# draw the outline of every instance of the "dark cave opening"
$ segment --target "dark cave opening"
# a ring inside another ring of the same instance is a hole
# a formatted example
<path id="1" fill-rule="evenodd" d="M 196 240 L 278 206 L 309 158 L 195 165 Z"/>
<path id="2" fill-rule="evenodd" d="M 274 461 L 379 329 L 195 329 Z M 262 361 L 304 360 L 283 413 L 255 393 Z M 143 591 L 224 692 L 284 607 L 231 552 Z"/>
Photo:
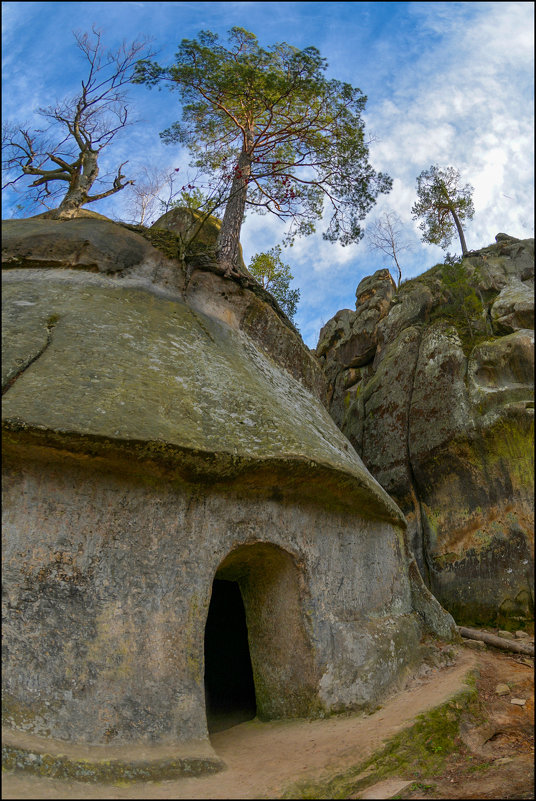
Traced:
<path id="1" fill-rule="evenodd" d="M 204 647 L 205 653 L 205 691 L 207 722 L 209 733 L 220 731 L 255 717 L 256 713 L 256 701 L 244 606 L 238 582 L 215 579 L 206 623 Z"/>

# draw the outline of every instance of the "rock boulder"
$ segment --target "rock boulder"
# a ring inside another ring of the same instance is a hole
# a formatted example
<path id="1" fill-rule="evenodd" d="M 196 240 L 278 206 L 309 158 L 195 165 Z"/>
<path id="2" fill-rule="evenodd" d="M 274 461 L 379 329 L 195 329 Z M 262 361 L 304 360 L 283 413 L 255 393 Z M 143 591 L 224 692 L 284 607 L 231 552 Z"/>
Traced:
<path id="1" fill-rule="evenodd" d="M 171 256 L 175 240 L 103 221 L 40 221 L 40 239 L 34 241 L 35 223 L 19 221 L 16 241 L 6 244 L 3 278 L 3 518 L 3 711 L 6 764 L 72 779 L 113 781 L 155 779 L 218 770 L 224 766 L 208 741 L 211 721 L 235 696 L 221 675 L 248 676 L 252 694 L 248 701 L 249 718 L 317 717 L 350 710 L 373 709 L 421 657 L 420 639 L 428 631 L 452 639 L 455 623 L 426 588 L 406 547 L 404 515 L 368 470 L 321 402 L 325 384 L 319 364 L 278 310 L 242 278 L 225 279 L 209 259 L 187 262 Z M 75 254 L 86 239 L 94 250 L 86 263 Z M 233 628 L 225 641 L 215 639 L 222 619 Z M 123 265 L 118 254 L 126 241 L 133 260 Z M 43 242 L 51 231 L 55 239 L 46 244 L 47 263 L 43 265 Z M 238 634 L 247 628 L 248 637 L 238 646 Z"/>

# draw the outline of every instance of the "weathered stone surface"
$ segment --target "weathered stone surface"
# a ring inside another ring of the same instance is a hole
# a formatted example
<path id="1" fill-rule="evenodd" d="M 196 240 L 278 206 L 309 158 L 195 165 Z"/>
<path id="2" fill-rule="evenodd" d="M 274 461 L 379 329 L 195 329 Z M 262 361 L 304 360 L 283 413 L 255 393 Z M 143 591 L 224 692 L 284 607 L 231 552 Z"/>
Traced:
<path id="1" fill-rule="evenodd" d="M 424 586 L 413 562 L 409 565 L 402 512 L 372 476 L 306 383 L 315 386 L 314 367 L 291 368 L 292 352 L 307 365 L 301 340 L 279 338 L 279 316 L 252 293 L 206 270 L 195 270 L 181 293 L 137 273 L 95 274 L 85 269 L 31 269 L 23 265 L 4 273 L 3 510 L 4 633 L 4 721 L 13 733 L 93 746 L 147 746 L 150 764 L 134 759 L 117 767 L 119 777 L 156 776 L 219 767 L 207 752 L 208 740 L 204 672 L 215 669 L 205 657 L 204 634 L 214 580 L 237 583 L 245 608 L 257 712 L 261 718 L 323 715 L 338 711 L 373 707 L 419 656 L 418 640 L 424 630 L 454 637 L 454 623 Z M 92 757 L 79 776 L 76 757 L 44 759 L 42 749 L 22 745 L 19 737 L 10 742 L 11 756 L 80 778 L 100 776 L 108 769 Z M 158 757 L 152 747 L 194 744 L 191 761 Z"/>
<path id="2" fill-rule="evenodd" d="M 320 365 L 294 328 L 283 319 L 257 294 L 213 273 L 194 269 L 185 294 L 185 299 L 189 306 L 203 313 L 220 320 L 236 330 L 240 330 L 250 338 L 260 349 L 297 379 L 318 398 L 324 401 L 326 388 L 326 380 Z"/>
<path id="3" fill-rule="evenodd" d="M 533 617 L 533 410 L 534 346 L 533 325 L 533 240 L 518 240 L 500 234 L 497 244 L 468 254 L 457 286 L 458 307 L 453 301 L 452 286 L 444 282 L 441 264 L 402 286 L 393 298 L 388 314 L 377 324 L 377 354 L 365 373 L 342 368 L 334 347 L 325 351 L 325 371 L 332 388 L 329 410 L 383 487 L 398 501 L 408 520 L 408 539 L 429 587 L 460 623 L 516 625 Z M 474 291 L 472 305 L 463 306 L 463 297 Z"/>
<path id="4" fill-rule="evenodd" d="M 409 584 L 400 568 L 401 546 L 395 531 L 381 522 L 364 523 L 362 518 L 254 497 L 254 492 L 232 495 L 158 479 L 156 495 L 154 477 L 149 473 L 134 480 L 91 460 L 36 455 L 32 465 L 15 452 L 5 463 L 4 575 L 8 604 L 5 621 L 9 627 L 23 624 L 26 636 L 5 653 L 5 715 L 10 725 L 42 735 L 91 742 L 205 738 L 206 734 L 203 691 L 203 633 L 213 577 L 223 562 L 221 577 L 240 579 L 249 622 L 259 713 L 264 717 L 314 714 L 316 710 L 365 706 L 373 701 L 409 661 L 419 635 L 418 621 L 411 615 Z M 270 616 L 264 620 L 255 604 L 265 591 L 272 594 L 262 606 Z M 35 667 L 45 658 L 48 669 L 43 673 Z M 234 563 L 225 569 L 225 557 L 234 553 Z M 396 660 L 390 652 L 392 638 L 396 641 Z"/>
<path id="5" fill-rule="evenodd" d="M 507 334 L 519 329 L 534 329 L 534 303 L 533 288 L 520 280 L 513 280 L 501 290 L 499 295 L 491 307 L 491 317 L 494 331 L 503 334 Z"/>
<path id="6" fill-rule="evenodd" d="M 121 279 L 123 286 L 149 288 L 154 294 L 159 291 L 172 297 L 186 297 L 188 304 L 219 319 L 238 330 L 242 329 L 266 352 L 317 396 L 324 399 L 326 380 L 321 368 L 292 325 L 278 309 L 268 303 L 270 296 L 245 275 L 248 286 L 242 286 L 234 281 L 224 279 L 208 266 L 201 268 L 194 264 L 186 264 L 173 256 L 177 255 L 177 241 L 159 241 L 159 228 L 132 230 L 93 213 L 86 212 L 73 220 L 60 221 L 47 219 L 46 214 L 27 220 L 12 220 L 3 222 L 3 266 L 14 269 L 43 268 L 101 272 Z M 24 331 L 16 336 L 29 336 L 28 332 Z"/>
<path id="7" fill-rule="evenodd" d="M 336 373 L 331 389 L 332 391 L 331 395 L 330 412 L 333 418 L 338 421 L 345 421 L 349 412 L 351 405 L 355 402 L 359 402 L 360 392 L 362 388 L 373 375 L 372 363 L 360 368 L 349 368 Z M 361 436 L 362 432 L 358 435 Z"/>
<path id="8" fill-rule="evenodd" d="M 478 270 L 478 281 L 483 291 L 493 290 L 499 291 L 512 281 L 516 284 L 518 279 L 524 282 L 534 280 L 534 239 L 519 240 L 512 238 L 508 240 L 500 240 L 495 244 L 470 253 L 464 261 L 468 265 L 469 269 Z"/>
<path id="9" fill-rule="evenodd" d="M 320 330 L 319 341 L 316 350 L 316 355 L 320 357 L 324 356 L 331 350 L 342 340 L 347 338 L 350 334 L 352 322 L 355 318 L 355 312 L 349 309 L 344 309 L 337 312 L 335 316 Z"/>
<path id="10" fill-rule="evenodd" d="M 440 322 L 421 329 L 418 359 L 411 389 L 411 411 L 408 431 L 409 451 L 409 458 L 414 471 L 422 459 L 427 457 L 430 452 L 448 443 L 455 437 L 462 433 L 467 434 L 471 432 L 474 426 L 469 395 L 466 384 L 467 363 L 458 334 L 455 327 Z"/>
<path id="11" fill-rule="evenodd" d="M 376 271 L 373 275 L 365 278 L 361 281 L 356 290 L 356 310 L 364 308 L 371 309 L 375 309 L 379 312 L 379 316 L 383 317 L 389 309 L 390 301 L 396 289 L 396 285 L 387 269 L 381 269 Z"/>
<path id="12" fill-rule="evenodd" d="M 534 383 L 534 330 L 520 330 L 503 337 L 485 342 L 475 347 L 468 362 L 468 384 L 472 404 L 482 413 L 490 410 L 491 416 L 495 416 L 496 409 L 502 405 L 518 402 L 526 402 L 530 397 L 530 388 Z"/>
<path id="13" fill-rule="evenodd" d="M 185 271 L 183 265 L 166 257 L 140 234 L 99 215 L 81 216 L 67 220 L 55 220 L 40 216 L 28 219 L 2 221 L 2 268 L 29 269 L 41 268 L 91 271 L 158 285 L 172 292 L 181 292 L 185 284 Z"/>
<path id="14" fill-rule="evenodd" d="M 357 368 L 372 362 L 376 353 L 378 341 L 377 332 L 378 323 L 388 311 L 391 299 L 396 288 L 388 270 L 383 269 L 375 272 L 373 276 L 365 279 L 360 283 L 356 291 L 356 311 L 341 310 L 321 329 L 316 354 L 323 364 L 331 387 L 330 391 L 333 395 L 333 385 L 339 372 L 351 368 Z"/>
<path id="15" fill-rule="evenodd" d="M 115 785 L 141 781 L 159 781 L 181 777 L 190 777 L 219 772 L 226 767 L 222 759 L 218 757 L 208 742 L 195 744 L 194 749 L 190 746 L 178 746 L 166 747 L 145 745 L 141 748 L 131 745 L 120 747 L 108 743 L 103 753 L 102 746 L 78 746 L 9 729 L 3 729 L 2 764 L 4 770 L 22 771 L 55 779 L 93 783 L 98 782 Z"/>
<path id="16" fill-rule="evenodd" d="M 38 218 L 4 221 L 2 227 L 2 257 L 3 267 L 46 268 L 82 269 L 108 273 L 120 272 L 139 264 L 150 257 L 158 254 L 143 237 L 110 221 L 83 217 L 62 221 Z"/>
<path id="17" fill-rule="evenodd" d="M 170 210 L 160 217 L 151 227 L 171 231 L 183 236 L 186 243 L 191 241 L 194 246 L 200 246 L 214 249 L 221 226 L 221 221 L 216 217 L 212 215 L 203 221 L 203 215 L 199 212 L 180 207 Z M 239 267 L 246 272 L 241 245 L 239 243 Z"/>
<path id="18" fill-rule="evenodd" d="M 408 282 L 401 287 L 389 312 L 378 325 L 378 338 L 382 345 L 393 341 L 406 328 L 425 321 L 433 303 L 433 297 L 431 289 L 424 284 Z"/>
<path id="19" fill-rule="evenodd" d="M 362 387 L 357 401 L 350 408 L 345 424 L 345 429 L 351 441 L 355 439 L 354 426 L 362 425 L 362 451 L 364 460 L 368 460 L 378 480 L 392 496 L 406 493 L 410 485 L 408 450 L 409 405 L 414 373 L 420 342 L 420 331 L 416 328 L 407 328 L 397 339 L 393 348 L 381 361 L 373 377 Z"/>
<path id="20" fill-rule="evenodd" d="M 3 398 L 4 424 L 9 426 L 42 429 L 58 434 L 99 437 L 136 452 L 147 442 L 156 454 L 172 447 L 176 452 L 196 454 L 199 472 L 209 471 L 210 475 L 239 475 L 244 462 L 262 463 L 280 459 L 306 465 L 315 463 L 353 474 L 363 490 L 362 501 L 368 506 L 374 495 L 386 516 L 399 516 L 396 506 L 362 466 L 346 439 L 335 427 L 326 411 L 302 386 L 260 353 L 246 336 L 178 300 L 170 300 L 139 289 L 124 288 L 106 277 L 33 270 L 30 277 L 18 271 L 9 271 L 4 284 L 4 327 L 6 348 L 3 361 L 7 377 L 19 375 Z M 51 316 L 56 319 L 48 347 L 29 370 L 19 372 L 39 348 Z M 28 352 L 27 337 L 37 342 Z M 15 336 L 19 329 L 26 332 L 26 339 Z"/>
<path id="21" fill-rule="evenodd" d="M 533 421 L 524 409 L 506 407 L 493 425 L 479 422 L 476 431 L 459 436 L 422 458 L 414 473 L 418 488 L 428 560 L 427 567 L 431 589 L 458 620 L 470 619 L 480 625 L 493 621 L 510 625 L 519 620 L 531 620 L 533 599 Z"/>

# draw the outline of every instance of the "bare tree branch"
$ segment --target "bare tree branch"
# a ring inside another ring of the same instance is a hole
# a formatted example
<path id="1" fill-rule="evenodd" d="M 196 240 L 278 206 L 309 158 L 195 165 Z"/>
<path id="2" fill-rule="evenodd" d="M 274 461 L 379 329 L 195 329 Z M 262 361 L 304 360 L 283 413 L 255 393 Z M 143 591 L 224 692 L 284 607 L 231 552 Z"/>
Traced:
<path id="1" fill-rule="evenodd" d="M 101 32 L 94 25 L 91 33 L 74 32 L 76 45 L 88 62 L 86 77 L 82 79 L 80 92 L 73 97 L 64 99 L 54 105 L 38 108 L 38 114 L 48 121 L 47 131 L 30 130 L 27 126 L 9 124 L 3 139 L 3 168 L 8 177 L 2 187 L 12 187 L 24 177 L 35 177 L 34 181 L 26 185 L 26 190 L 34 202 L 44 205 L 45 198 L 63 196 L 57 210 L 57 217 L 73 217 L 83 205 L 111 196 L 132 184 L 132 180 L 125 181 L 121 170 L 127 162 L 120 164 L 111 186 L 107 188 L 99 174 L 99 155 L 125 127 L 132 124 L 128 110 L 127 85 L 131 83 L 137 60 L 154 55 L 146 38 L 128 44 L 124 42 L 116 51 L 107 51 L 103 49 Z M 103 187 L 101 191 L 91 192 L 95 183 Z M 65 193 L 65 181 L 69 185 Z"/>
<path id="2" fill-rule="evenodd" d="M 404 239 L 402 229 L 403 224 L 401 218 L 393 211 L 383 213 L 367 230 L 368 246 L 370 250 L 378 250 L 384 253 L 394 262 L 397 272 L 397 287 L 400 287 L 402 275 L 402 270 L 399 259 L 401 253 L 412 249 L 413 245 Z"/>

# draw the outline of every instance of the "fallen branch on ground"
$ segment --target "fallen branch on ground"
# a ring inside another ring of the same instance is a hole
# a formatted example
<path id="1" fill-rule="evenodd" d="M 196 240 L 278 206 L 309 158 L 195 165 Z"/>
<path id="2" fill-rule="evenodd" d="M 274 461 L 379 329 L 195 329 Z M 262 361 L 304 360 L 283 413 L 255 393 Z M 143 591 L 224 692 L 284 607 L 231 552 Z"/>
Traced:
<path id="1" fill-rule="evenodd" d="M 484 631 L 458 626 L 458 631 L 463 638 L 477 640 L 501 649 L 523 654 L 534 656 L 534 645 L 522 643 L 517 641 L 504 638 Z"/>

